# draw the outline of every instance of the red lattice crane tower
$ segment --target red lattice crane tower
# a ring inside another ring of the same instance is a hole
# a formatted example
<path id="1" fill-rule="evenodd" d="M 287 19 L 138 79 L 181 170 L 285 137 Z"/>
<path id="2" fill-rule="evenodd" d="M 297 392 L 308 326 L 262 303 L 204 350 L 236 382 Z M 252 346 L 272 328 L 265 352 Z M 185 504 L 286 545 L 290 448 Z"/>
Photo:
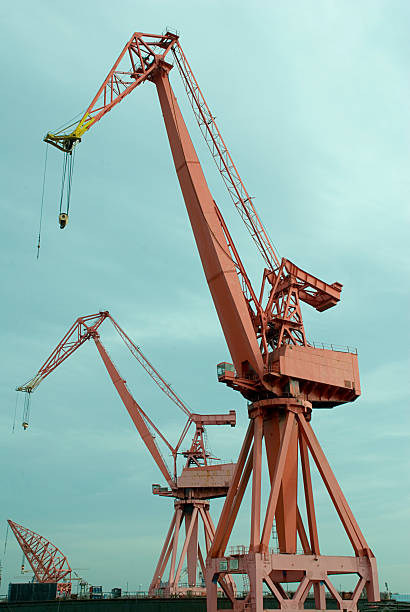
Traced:
<path id="1" fill-rule="evenodd" d="M 339 609 L 356 611 L 359 595 L 365 587 L 369 600 L 379 600 L 376 560 L 359 527 L 310 425 L 313 409 L 338 406 L 355 400 L 360 394 L 357 354 L 347 349 L 318 347 L 307 341 L 301 307 L 302 301 L 322 313 L 340 300 L 342 284 L 322 281 L 276 253 L 257 213 L 175 34 L 168 32 L 163 35 L 133 34 L 79 123 L 74 128 L 47 135 L 45 140 L 63 150 L 68 159 L 85 132 L 142 82 L 151 81 L 156 87 L 177 174 L 206 278 L 233 362 L 218 364 L 218 379 L 239 392 L 248 400 L 249 425 L 207 561 L 208 612 L 217 610 L 216 585 L 218 579 L 237 574 L 247 574 L 251 590 L 244 601 L 237 600 L 227 591 L 235 610 L 249 609 L 259 612 L 263 609 L 263 588 L 269 588 L 282 610 L 300 610 L 309 592 L 313 588 L 317 610 L 326 608 L 325 590 L 335 599 Z M 211 194 L 169 80 L 173 64 L 177 66 L 197 121 L 230 195 L 262 258 L 261 287 L 258 293 L 254 289 L 221 213 Z M 352 556 L 324 556 L 320 550 L 310 465 L 311 458 L 315 463 L 353 549 Z M 252 490 L 249 546 L 228 555 L 226 550 L 249 480 Z M 358 581 L 350 599 L 344 599 L 335 586 L 333 576 L 355 574 Z M 261 492 L 262 461 L 266 462 L 270 478 L 267 504 L 262 513 Z M 270 552 L 269 541 L 274 521 L 279 539 L 279 553 Z M 306 521 L 298 505 L 299 473 L 302 479 Z M 286 590 L 287 583 L 297 583 L 296 591 L 291 597 Z M 297 539 L 303 548 L 303 554 L 297 554 Z"/>
<path id="2" fill-rule="evenodd" d="M 35 532 L 14 522 L 9 519 L 8 523 L 16 538 L 18 543 L 31 567 L 34 574 L 35 581 L 39 583 L 57 583 L 57 593 L 61 596 L 68 596 L 71 592 L 71 568 L 66 557 L 58 547 L 42 536 Z"/>
<path id="3" fill-rule="evenodd" d="M 235 466 L 234 464 L 210 464 L 212 458 L 206 448 L 204 437 L 206 427 L 212 425 L 236 425 L 235 411 L 231 411 L 227 414 L 193 414 L 137 346 L 107 311 L 78 318 L 40 368 L 35 376 L 16 390 L 27 393 L 27 399 L 41 382 L 88 340 L 93 340 L 111 379 L 139 434 L 158 467 L 168 486 L 162 488 L 158 483 L 152 486 L 153 494 L 174 499 L 174 511 L 149 590 L 150 595 L 177 595 L 193 589 L 199 593 L 204 590 L 197 583 L 197 571 L 198 565 L 205 576 L 205 560 L 215 533 L 215 528 L 209 511 L 210 499 L 226 496 Z M 98 329 L 106 319 L 110 321 L 131 353 L 163 392 L 174 402 L 187 418 L 178 442 L 174 447 L 133 397 L 102 343 Z M 157 435 L 172 455 L 173 467 L 169 469 L 156 440 Z M 182 450 L 182 445 L 192 424 L 196 427 L 190 446 L 187 450 Z M 232 595 L 235 591 L 233 579 L 221 577 L 223 585 Z M 177 471 L 177 455 L 182 455 L 186 461 L 180 475 Z M 181 576 L 186 559 L 188 586 L 181 585 Z M 204 533 L 204 549 L 199 542 L 200 526 Z M 168 567 L 168 580 L 163 580 Z M 177 550 L 182 543 L 180 555 Z M 185 537 L 182 531 L 185 525 Z"/>

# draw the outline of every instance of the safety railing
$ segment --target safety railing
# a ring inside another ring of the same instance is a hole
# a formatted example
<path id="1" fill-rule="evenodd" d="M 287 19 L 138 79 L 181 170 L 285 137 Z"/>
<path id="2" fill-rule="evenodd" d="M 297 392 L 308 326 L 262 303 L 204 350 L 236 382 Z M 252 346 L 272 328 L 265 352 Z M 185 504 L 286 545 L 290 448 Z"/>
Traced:
<path id="1" fill-rule="evenodd" d="M 309 346 L 320 349 L 336 351 L 337 352 L 343 352 L 357 355 L 358 353 L 357 348 L 344 345 L 339 345 L 326 343 L 315 341 L 309 341 Z"/>

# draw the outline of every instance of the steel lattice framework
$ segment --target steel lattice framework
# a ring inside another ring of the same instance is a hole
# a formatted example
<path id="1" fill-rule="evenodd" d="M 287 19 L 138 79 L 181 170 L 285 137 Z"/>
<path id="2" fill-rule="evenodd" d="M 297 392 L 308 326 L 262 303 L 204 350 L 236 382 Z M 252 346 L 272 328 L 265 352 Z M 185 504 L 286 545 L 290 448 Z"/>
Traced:
<path id="1" fill-rule="evenodd" d="M 25 527 L 14 522 L 9 519 L 8 523 L 14 534 L 20 547 L 22 550 L 34 573 L 35 579 L 38 583 L 63 582 L 71 588 L 71 568 L 67 559 L 58 547 L 41 535 Z"/>

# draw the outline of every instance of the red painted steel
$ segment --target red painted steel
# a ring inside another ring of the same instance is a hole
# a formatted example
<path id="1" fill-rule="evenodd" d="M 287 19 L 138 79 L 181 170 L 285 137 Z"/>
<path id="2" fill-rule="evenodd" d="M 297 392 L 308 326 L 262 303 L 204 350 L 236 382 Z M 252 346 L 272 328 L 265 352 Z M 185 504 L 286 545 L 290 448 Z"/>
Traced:
<path id="1" fill-rule="evenodd" d="M 61 552 L 59 548 L 42 536 L 35 532 L 14 522 L 9 519 L 7 522 L 12 530 L 23 553 L 30 565 L 34 573 L 35 581 L 41 583 L 58 582 L 58 591 L 60 595 L 69 595 L 71 591 L 71 568 L 65 555 Z"/>
<path id="2" fill-rule="evenodd" d="M 234 468 L 233 464 L 209 465 L 210 455 L 206 448 L 204 439 L 205 427 L 211 425 L 235 425 L 236 419 L 234 410 L 227 414 L 193 414 L 152 364 L 107 311 L 78 318 L 33 378 L 16 389 L 31 394 L 47 376 L 88 340 L 93 340 L 111 379 L 140 436 L 170 488 L 153 485 L 153 494 L 175 498 L 175 512 L 149 589 L 151 596 L 180 594 L 195 588 L 199 594 L 205 590 L 197 584 L 197 567 L 203 565 L 203 574 L 205 570 L 204 561 L 214 534 L 214 528 L 209 512 L 209 499 L 224 496 L 228 490 Z M 106 318 L 110 320 L 132 354 L 159 387 L 181 410 L 188 418 L 181 435 L 174 448 L 135 400 L 102 343 L 97 330 Z M 173 472 L 168 468 L 155 439 L 155 433 L 165 443 L 173 458 Z M 181 452 L 181 446 L 192 423 L 196 427 L 189 450 Z M 234 582 L 229 577 L 225 580 L 221 578 L 221 587 L 234 594 Z M 182 566 L 187 561 L 188 587 L 180 586 Z M 206 547 L 203 553 L 198 538 L 199 523 L 204 527 Z M 177 454 L 182 454 L 186 460 L 181 476 L 177 475 Z M 162 581 L 172 551 L 168 581 Z M 182 550 L 175 568 L 179 543 L 182 539 Z M 185 539 L 180 528 L 185 521 Z"/>
<path id="3" fill-rule="evenodd" d="M 168 32 L 162 37 L 135 33 L 128 44 L 130 55 L 138 44 L 146 49 L 153 40 L 160 44 L 146 56 L 139 54 L 139 69 L 133 65 L 126 73 L 130 78 L 130 89 L 148 79 L 156 85 L 175 167 L 207 281 L 233 362 L 218 364 L 218 379 L 239 392 L 248 400 L 250 424 L 206 562 L 208 612 L 217 612 L 217 582 L 223 583 L 235 574 L 248 574 L 250 593 L 244 601 L 235 601 L 234 590 L 224 589 L 235 610 L 250 609 L 259 612 L 263 610 L 262 589 L 264 583 L 276 597 L 281 609 L 300 610 L 310 589 L 314 589 L 317 609 L 325 608 L 325 587 L 336 601 L 338 608 L 355 612 L 361 591 L 365 587 L 370 601 L 379 599 L 376 561 L 359 528 L 310 426 L 312 408 L 337 406 L 355 400 L 360 394 L 357 352 L 317 347 L 307 341 L 301 310 L 302 301 L 322 312 L 338 304 L 342 287 L 340 283 L 325 283 L 276 253 L 252 202 L 179 43 L 177 36 Z M 200 128 L 230 195 L 263 259 L 261 290 L 257 297 L 221 213 L 211 195 L 168 77 L 171 69 L 170 56 L 174 58 Z M 308 454 L 313 458 L 355 552 L 353 557 L 322 556 L 319 552 L 319 540 Z M 252 479 L 252 506 L 249 550 L 226 556 L 226 548 L 251 475 Z M 331 581 L 330 575 L 351 573 L 359 577 L 351 599 L 343 599 Z M 264 437 L 271 484 L 266 508 L 262 514 L 261 499 L 262 444 Z M 299 455 L 301 464 L 308 528 L 308 535 L 297 503 Z M 269 540 L 274 520 L 277 530 L 280 552 L 276 554 L 269 552 Z M 58 146 L 65 137 L 70 148 L 77 135 L 75 131 L 48 139 Z M 288 582 L 298 582 L 298 588 L 291 599 L 282 585 Z M 103 114 L 121 99 L 120 93 L 104 105 Z M 118 59 L 101 90 L 117 75 Z M 298 536 L 303 548 L 303 554 L 295 554 Z M 172 527 L 179 530 L 179 508 Z M 171 569 L 175 570 L 175 548 L 172 548 Z M 75 129 L 84 129 L 84 117 Z M 191 521 L 187 528 L 189 533 L 195 533 Z M 86 129 L 96 122 L 90 121 Z"/>

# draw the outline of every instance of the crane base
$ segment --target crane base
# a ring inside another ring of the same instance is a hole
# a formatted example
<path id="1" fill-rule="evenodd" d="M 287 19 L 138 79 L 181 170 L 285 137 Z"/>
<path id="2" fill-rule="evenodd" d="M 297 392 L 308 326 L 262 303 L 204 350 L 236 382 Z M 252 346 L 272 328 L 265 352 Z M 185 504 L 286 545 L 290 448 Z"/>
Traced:
<path id="1" fill-rule="evenodd" d="M 376 562 L 374 558 L 351 556 L 334 556 L 294 554 L 278 554 L 246 552 L 218 558 L 208 558 L 206 570 L 207 598 L 207 612 L 217 612 L 217 582 L 224 578 L 240 574 L 249 576 L 249 592 L 245 599 L 236 599 L 226 593 L 232 602 L 233 610 L 238 612 L 242 611 L 263 612 L 263 587 L 266 585 L 278 602 L 280 610 L 299 611 L 304 609 L 304 604 L 309 592 L 313 588 L 315 600 L 315 609 L 326 610 L 326 594 L 337 601 L 337 609 L 352 612 L 357 612 L 357 604 L 362 591 L 366 588 L 368 601 L 379 599 Z M 354 573 L 358 578 L 357 584 L 349 599 L 343 599 L 331 580 L 331 575 L 345 575 Z M 283 586 L 287 583 L 292 583 L 292 590 L 297 589 L 290 595 Z"/>

